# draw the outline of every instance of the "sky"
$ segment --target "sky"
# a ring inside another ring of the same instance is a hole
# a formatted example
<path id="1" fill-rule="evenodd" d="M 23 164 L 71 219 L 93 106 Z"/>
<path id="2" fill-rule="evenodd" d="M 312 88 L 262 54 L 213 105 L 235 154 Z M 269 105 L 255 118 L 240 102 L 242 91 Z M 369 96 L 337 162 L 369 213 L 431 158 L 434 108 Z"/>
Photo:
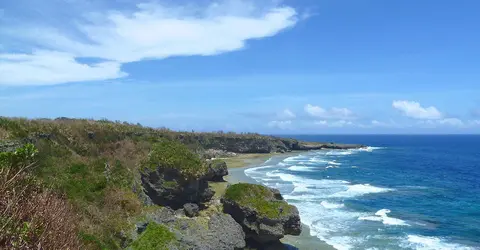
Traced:
<path id="1" fill-rule="evenodd" d="M 120 120 L 155 127 L 166 127 L 177 130 L 255 132 L 273 134 L 464 134 L 480 133 L 480 17 L 480 0 L 361 0 L 161 0 L 157 1 L 109 0 L 0 0 L 0 116 L 39 118 L 63 117 Z"/>

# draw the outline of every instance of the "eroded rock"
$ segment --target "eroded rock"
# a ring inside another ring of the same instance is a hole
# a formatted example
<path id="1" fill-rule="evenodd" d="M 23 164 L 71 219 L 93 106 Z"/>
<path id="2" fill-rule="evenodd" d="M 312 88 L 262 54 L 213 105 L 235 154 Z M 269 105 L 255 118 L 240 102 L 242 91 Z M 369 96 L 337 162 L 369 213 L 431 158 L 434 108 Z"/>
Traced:
<path id="1" fill-rule="evenodd" d="M 227 190 L 225 196 L 222 200 L 224 212 L 230 214 L 242 227 L 246 235 L 247 240 L 251 241 L 255 244 L 264 245 L 275 244 L 286 235 L 299 235 L 301 232 L 301 224 L 299 214 L 297 208 L 280 199 L 279 194 L 275 194 L 272 190 L 263 186 L 252 184 L 240 183 L 230 186 Z"/>
<path id="2" fill-rule="evenodd" d="M 208 162 L 207 179 L 210 181 L 214 181 L 218 182 L 220 181 L 224 181 L 223 177 L 228 175 L 228 170 L 226 162 L 222 160 L 212 160 Z"/>

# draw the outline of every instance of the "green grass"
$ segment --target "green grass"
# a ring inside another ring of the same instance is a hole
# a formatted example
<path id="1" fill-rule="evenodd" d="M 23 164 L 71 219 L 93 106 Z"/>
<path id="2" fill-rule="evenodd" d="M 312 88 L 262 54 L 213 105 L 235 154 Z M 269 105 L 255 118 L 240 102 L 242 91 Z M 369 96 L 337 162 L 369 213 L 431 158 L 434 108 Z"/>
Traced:
<path id="1" fill-rule="evenodd" d="M 239 205 L 252 208 L 261 216 L 272 218 L 280 218 L 281 216 L 289 213 L 293 207 L 284 201 L 280 201 L 275 199 L 272 192 L 267 188 L 260 185 L 243 183 L 239 183 L 231 186 L 227 189 L 224 197 L 229 200 L 236 201 Z"/>
<path id="2" fill-rule="evenodd" d="M 168 249 L 168 245 L 169 246 L 175 242 L 175 234 L 169 231 L 165 226 L 152 222 L 148 224 L 146 229 L 137 240 L 132 243 L 131 248 L 134 250 L 157 250 Z"/>
<path id="3" fill-rule="evenodd" d="M 207 169 L 206 165 L 202 162 L 198 155 L 195 154 L 191 151 L 184 145 L 178 142 L 169 140 L 163 140 L 155 144 L 154 143 L 152 150 L 149 155 L 145 166 L 144 167 L 149 169 L 154 170 L 158 167 L 167 168 L 178 169 L 185 177 L 190 178 L 200 177 L 206 173 Z"/>

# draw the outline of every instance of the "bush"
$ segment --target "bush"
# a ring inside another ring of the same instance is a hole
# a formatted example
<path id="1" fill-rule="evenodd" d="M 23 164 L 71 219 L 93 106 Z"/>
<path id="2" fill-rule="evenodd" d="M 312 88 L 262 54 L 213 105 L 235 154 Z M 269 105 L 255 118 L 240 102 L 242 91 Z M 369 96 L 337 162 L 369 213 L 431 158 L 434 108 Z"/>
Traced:
<path id="1" fill-rule="evenodd" d="M 33 145 L 29 144 L 13 152 L 8 152 L 0 153 L 0 212 L 0 249 L 80 249 L 81 246 L 77 237 L 77 221 L 76 216 L 73 212 L 71 206 L 61 197 L 48 190 L 43 190 L 37 181 L 29 174 L 29 170 L 35 166 L 34 159 L 37 151 Z"/>
<path id="2" fill-rule="evenodd" d="M 131 246 L 133 250 L 151 250 L 164 249 L 168 249 L 168 245 L 169 246 L 175 242 L 175 235 L 171 232 L 165 226 L 152 222 L 148 224 L 148 225 L 144 233 L 134 242 L 133 242 Z"/>
<path id="3" fill-rule="evenodd" d="M 149 169 L 154 170 L 158 167 L 174 169 L 178 169 L 185 177 L 190 178 L 194 178 L 199 177 L 205 174 L 207 170 L 206 165 L 200 160 L 199 156 L 190 151 L 186 146 L 178 142 L 173 141 L 169 140 L 163 140 L 158 143 L 154 144 L 152 150 L 148 156 L 147 162 L 145 167 Z"/>
<path id="4" fill-rule="evenodd" d="M 279 218 L 283 214 L 290 212 L 294 208 L 285 201 L 277 200 L 275 198 L 273 192 L 266 187 L 260 185 L 243 183 L 239 183 L 231 186 L 227 188 L 224 198 L 235 202 L 242 206 L 251 208 L 255 210 L 259 215 L 271 218 Z"/>

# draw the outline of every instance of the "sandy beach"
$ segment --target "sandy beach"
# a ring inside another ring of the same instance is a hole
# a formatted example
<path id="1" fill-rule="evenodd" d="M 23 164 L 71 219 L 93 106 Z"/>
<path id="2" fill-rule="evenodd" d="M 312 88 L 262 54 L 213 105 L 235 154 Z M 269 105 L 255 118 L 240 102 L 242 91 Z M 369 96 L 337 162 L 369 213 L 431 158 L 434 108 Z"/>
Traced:
<path id="1" fill-rule="evenodd" d="M 260 184 L 255 180 L 245 175 L 245 170 L 249 168 L 256 167 L 264 165 L 266 161 L 270 160 L 271 163 L 278 162 L 288 157 L 300 154 L 302 152 L 288 152 L 290 153 L 278 154 L 245 154 L 230 158 L 225 159 L 229 168 L 229 174 L 226 178 L 228 183 L 235 183 L 242 182 Z M 316 237 L 310 235 L 310 231 L 307 225 L 303 225 L 301 236 L 290 236 L 288 235 L 282 240 L 285 244 L 295 246 L 288 249 L 315 250 L 334 250 L 336 249 L 322 241 Z M 222 187 L 217 187 L 221 193 Z"/>

